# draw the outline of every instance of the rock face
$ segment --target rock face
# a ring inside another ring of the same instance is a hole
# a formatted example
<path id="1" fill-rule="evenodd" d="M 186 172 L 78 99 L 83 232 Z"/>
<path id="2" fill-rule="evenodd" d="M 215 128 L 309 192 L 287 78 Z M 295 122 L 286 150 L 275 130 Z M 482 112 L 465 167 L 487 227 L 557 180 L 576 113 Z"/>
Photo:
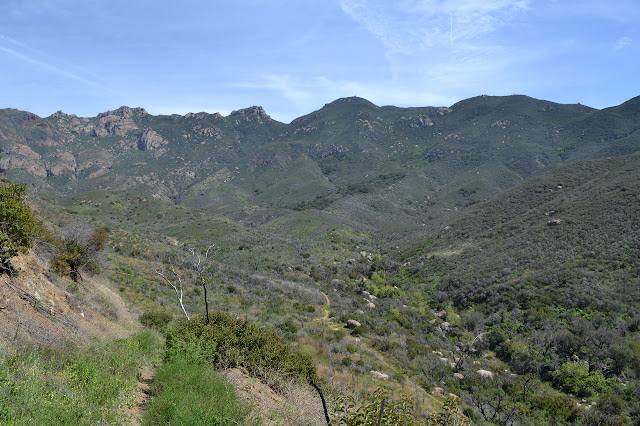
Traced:
<path id="1" fill-rule="evenodd" d="M 145 129 L 138 137 L 137 145 L 140 150 L 145 151 L 149 151 L 156 150 L 163 146 L 169 143 L 157 133 L 153 130 L 149 129 Z"/>
<path id="2" fill-rule="evenodd" d="M 2 154 L 13 154 L 11 155 L 4 155 L 0 160 L 0 170 L 5 170 L 15 168 L 23 168 L 33 175 L 42 178 L 47 177 L 47 171 L 45 166 L 41 161 L 41 156 L 34 151 L 28 146 L 20 144 L 12 145 Z"/>
<path id="3" fill-rule="evenodd" d="M 139 129 L 133 120 L 134 114 L 140 116 L 148 114 L 143 108 L 136 108 L 132 109 L 128 107 L 124 106 L 112 111 L 107 111 L 98 115 L 98 123 L 96 123 L 93 129 L 93 135 L 98 137 L 113 136 L 124 136 L 131 131 Z"/>
<path id="4" fill-rule="evenodd" d="M 413 120 L 411 121 L 409 126 L 412 128 L 419 128 L 433 126 L 433 121 L 428 117 L 424 115 L 420 115 L 420 116 Z"/>
<path id="5" fill-rule="evenodd" d="M 75 175 L 76 170 L 77 166 L 75 157 L 72 153 L 68 152 L 63 152 L 49 158 L 50 163 L 48 165 L 47 169 L 48 175 L 52 176 L 71 175 Z"/>

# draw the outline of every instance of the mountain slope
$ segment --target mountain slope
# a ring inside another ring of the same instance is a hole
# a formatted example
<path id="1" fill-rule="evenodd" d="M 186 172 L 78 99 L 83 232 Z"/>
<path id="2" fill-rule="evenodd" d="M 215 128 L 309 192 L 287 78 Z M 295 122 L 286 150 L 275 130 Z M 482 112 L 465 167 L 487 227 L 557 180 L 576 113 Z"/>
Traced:
<path id="1" fill-rule="evenodd" d="M 447 272 L 437 287 L 461 305 L 486 304 L 494 309 L 498 306 L 528 308 L 532 303 L 579 308 L 596 307 L 600 310 L 621 312 L 633 306 L 633 311 L 637 310 L 636 302 L 640 295 L 640 272 L 635 261 L 640 255 L 640 184 L 636 175 L 640 162 L 640 153 L 628 156 L 572 163 L 532 179 L 469 209 L 450 221 L 442 231 L 428 234 L 405 243 L 401 251 L 403 260 L 412 262 L 418 268 L 434 263 L 446 263 Z"/>

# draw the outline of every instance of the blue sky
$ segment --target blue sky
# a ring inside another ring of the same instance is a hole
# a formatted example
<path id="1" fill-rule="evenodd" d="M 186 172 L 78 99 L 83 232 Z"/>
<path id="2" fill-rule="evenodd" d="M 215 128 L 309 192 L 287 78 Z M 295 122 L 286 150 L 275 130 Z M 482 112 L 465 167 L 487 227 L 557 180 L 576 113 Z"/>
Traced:
<path id="1" fill-rule="evenodd" d="M 180 1 L 108 0 L 3 0 L 0 9 L 0 108 L 12 107 L 47 116 L 58 110 L 86 117 L 123 105 L 145 107 L 152 115 L 206 111 L 226 114 L 237 109 L 259 104 L 275 119 L 288 122 L 340 97 L 359 95 L 379 105 L 414 106 L 448 106 L 460 100 L 482 94 L 496 95 L 523 94 L 562 103 L 581 103 L 598 108 L 614 106 L 640 94 L 640 0 L 307 0 Z"/>

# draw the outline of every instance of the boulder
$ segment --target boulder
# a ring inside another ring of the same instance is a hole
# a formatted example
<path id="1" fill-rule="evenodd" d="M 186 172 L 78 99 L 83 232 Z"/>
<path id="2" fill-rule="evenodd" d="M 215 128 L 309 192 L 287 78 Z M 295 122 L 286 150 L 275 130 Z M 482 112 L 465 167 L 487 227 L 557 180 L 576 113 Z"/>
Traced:
<path id="1" fill-rule="evenodd" d="M 376 378 L 380 379 L 387 380 L 389 379 L 389 375 L 385 373 L 382 373 L 371 369 L 370 374 Z"/>
<path id="2" fill-rule="evenodd" d="M 494 373 L 490 371 L 481 369 L 479 370 L 477 370 L 477 372 L 480 376 L 485 378 L 489 378 L 493 379 L 494 375 Z"/>
<path id="3" fill-rule="evenodd" d="M 351 319 L 348 319 L 346 323 L 347 328 L 352 329 L 353 329 L 357 328 L 361 326 L 361 323 L 355 320 Z"/>

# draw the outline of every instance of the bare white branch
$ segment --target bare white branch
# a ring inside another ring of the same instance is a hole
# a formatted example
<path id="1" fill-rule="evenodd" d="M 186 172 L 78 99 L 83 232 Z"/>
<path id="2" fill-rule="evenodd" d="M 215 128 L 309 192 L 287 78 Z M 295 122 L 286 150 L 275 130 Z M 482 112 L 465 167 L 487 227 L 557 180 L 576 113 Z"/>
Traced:
<path id="1" fill-rule="evenodd" d="M 153 269 L 161 278 L 173 288 L 182 310 L 187 319 L 187 320 L 191 320 L 184 306 L 183 301 L 183 284 L 180 276 L 175 270 L 173 266 L 171 266 L 171 270 L 178 280 L 178 285 L 174 284 L 163 272 Z"/>

